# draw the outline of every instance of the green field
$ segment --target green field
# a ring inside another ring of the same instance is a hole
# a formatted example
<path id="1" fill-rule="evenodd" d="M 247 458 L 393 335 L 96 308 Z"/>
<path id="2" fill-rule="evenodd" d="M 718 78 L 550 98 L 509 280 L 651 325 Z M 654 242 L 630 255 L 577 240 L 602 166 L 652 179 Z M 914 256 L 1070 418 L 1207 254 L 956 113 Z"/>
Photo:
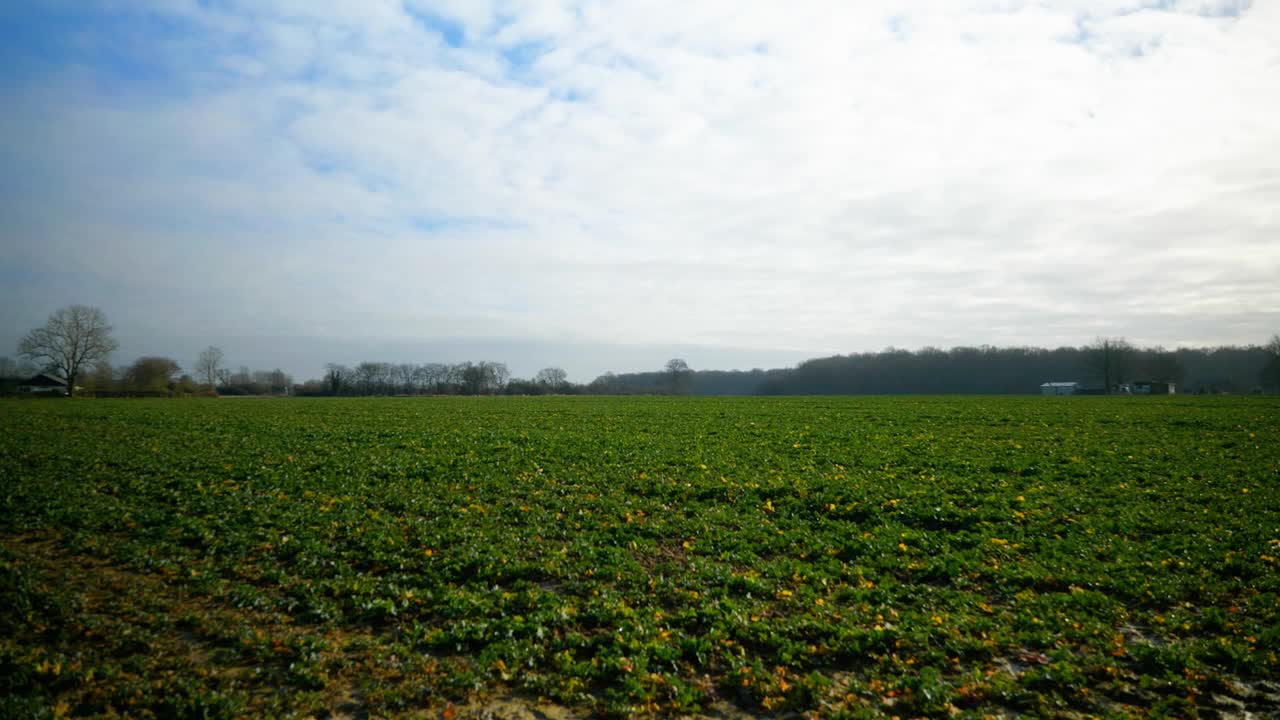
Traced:
<path id="1" fill-rule="evenodd" d="M 831 717 L 1136 716 L 1267 717 L 1279 713 L 1280 597 L 1280 398 L 1027 398 L 477 398 L 3 402 L 0 411 L 0 717 L 118 714 L 197 717 L 242 715 L 365 716 L 766 715 L 809 712 Z"/>

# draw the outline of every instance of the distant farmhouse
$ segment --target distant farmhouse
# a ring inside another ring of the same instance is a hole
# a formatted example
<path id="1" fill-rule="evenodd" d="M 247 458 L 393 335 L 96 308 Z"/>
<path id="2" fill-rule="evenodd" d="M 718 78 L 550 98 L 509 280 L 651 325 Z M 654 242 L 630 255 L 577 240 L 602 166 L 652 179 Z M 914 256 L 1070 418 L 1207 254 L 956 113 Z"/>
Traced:
<path id="1" fill-rule="evenodd" d="M 1073 395 L 1078 394 L 1081 388 L 1080 383 L 1072 381 L 1073 382 L 1045 382 L 1040 386 L 1041 394 L 1046 396 L 1065 395 Z"/>
<path id="2" fill-rule="evenodd" d="M 1137 381 L 1129 384 L 1127 392 L 1132 394 L 1159 395 L 1176 394 L 1176 384 L 1165 382 Z"/>
<path id="3" fill-rule="evenodd" d="M 66 395 L 67 387 L 66 382 L 47 373 L 41 373 L 29 379 L 21 381 L 16 387 L 17 392 L 23 394 L 45 394 L 49 393 Z"/>
<path id="4" fill-rule="evenodd" d="M 1149 395 L 1163 395 L 1176 393 L 1176 387 L 1175 383 L 1147 381 L 1136 381 L 1114 386 L 1112 392 L 1120 394 Z M 1094 386 L 1086 387 L 1081 382 L 1046 382 L 1040 385 L 1041 394 L 1045 396 L 1091 395 L 1106 394 L 1106 389 Z"/>

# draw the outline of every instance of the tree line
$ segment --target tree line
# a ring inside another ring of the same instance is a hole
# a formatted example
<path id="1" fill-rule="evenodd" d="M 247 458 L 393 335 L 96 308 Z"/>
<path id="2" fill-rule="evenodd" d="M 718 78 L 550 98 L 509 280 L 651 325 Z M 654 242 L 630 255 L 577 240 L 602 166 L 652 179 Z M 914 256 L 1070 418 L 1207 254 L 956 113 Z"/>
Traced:
<path id="1" fill-rule="evenodd" d="M 9 389 L 41 372 L 65 383 L 69 393 L 89 393 L 100 396 L 126 395 L 161 396 L 207 394 L 288 394 L 293 386 L 293 378 L 282 370 L 252 371 L 243 366 L 234 372 L 223 366 L 224 355 L 220 349 L 211 346 L 202 352 L 188 373 L 175 359 L 161 356 L 143 356 L 128 365 L 113 366 L 108 359 L 119 345 L 112 335 L 113 329 L 100 309 L 83 305 L 73 305 L 55 310 L 43 326 L 31 330 L 18 344 L 19 361 L 0 356 L 0 388 Z"/>
<path id="2" fill-rule="evenodd" d="M 505 363 L 486 361 L 451 364 L 435 362 L 421 364 L 366 361 L 352 367 L 334 363 L 327 364 L 324 377 L 320 380 L 307 381 L 299 389 L 299 394 L 308 395 L 349 396 L 450 394 L 482 395 L 502 393 L 511 381 L 510 373 Z"/>
<path id="3" fill-rule="evenodd" d="M 314 396 L 438 395 L 545 395 L 624 394 L 629 391 L 616 381 L 617 376 L 608 372 L 587 385 L 568 381 L 567 371 L 558 367 L 542 368 L 531 378 L 513 377 L 505 363 L 489 361 L 451 363 L 434 362 L 422 364 L 379 362 L 362 362 L 354 366 L 329 363 L 322 379 L 309 381 L 297 387 L 296 394 Z M 688 393 L 693 372 L 684 360 L 676 358 L 669 361 L 659 373 L 661 379 L 643 390 L 645 394 Z"/>
<path id="4" fill-rule="evenodd" d="M 687 379 L 687 393 L 702 395 L 1019 394 L 1037 393 L 1043 382 L 1074 381 L 1095 393 L 1117 392 L 1127 383 L 1142 381 L 1175 383 L 1182 393 L 1225 393 L 1280 392 L 1280 334 L 1261 346 L 1165 349 L 1160 347 L 1140 348 L 1120 338 L 1101 338 L 1086 346 L 1049 349 L 1030 347 L 974 347 L 898 349 L 815 358 L 788 369 L 692 372 Z M 661 392 L 670 385 L 663 371 L 610 376 L 609 381 L 616 394 Z"/>
<path id="5" fill-rule="evenodd" d="M 118 347 L 105 316 L 98 308 L 74 304 L 53 313 L 44 326 L 31 330 L 18 345 L 19 361 L 0 356 L 0 377 L 8 383 L 43 372 L 63 381 L 72 389 L 101 395 L 124 394 L 324 395 L 337 396 L 456 394 L 460 395 L 623 394 L 764 395 L 891 394 L 1025 394 L 1038 392 L 1041 382 L 1076 381 L 1098 393 L 1117 392 L 1128 382 L 1145 381 L 1177 384 L 1180 392 L 1280 392 L 1280 333 L 1264 345 L 1205 348 L 1139 348 L 1121 338 L 1101 338 L 1084 347 L 974 347 L 899 349 L 816 358 L 787 369 L 736 371 L 694 371 L 683 359 L 673 358 L 659 371 L 621 374 L 605 373 L 586 385 L 569 382 L 565 370 L 548 366 L 529 379 L 513 378 L 504 362 L 423 363 L 362 362 L 354 366 L 329 363 L 323 377 L 298 384 L 283 370 L 253 371 L 243 366 L 232 372 L 221 349 L 211 346 L 203 350 L 187 372 L 171 357 L 145 356 L 126 366 L 111 366 L 109 356 Z"/>
<path id="6" fill-rule="evenodd" d="M 242 365 L 237 371 L 219 367 L 212 379 L 199 377 L 187 371 L 174 359 L 160 356 L 144 356 L 127 365 L 113 365 L 105 359 L 97 361 L 77 374 L 75 385 L 79 394 L 89 394 L 100 397 L 129 396 L 238 395 L 287 395 L 293 391 L 294 383 L 292 376 L 279 369 L 268 371 L 254 371 Z M 52 368 L 41 368 L 25 360 L 15 361 L 8 357 L 0 357 L 0 380 L 7 380 L 11 386 L 15 380 L 25 380 L 40 372 L 45 372 L 59 379 L 65 379 L 65 374 Z"/>

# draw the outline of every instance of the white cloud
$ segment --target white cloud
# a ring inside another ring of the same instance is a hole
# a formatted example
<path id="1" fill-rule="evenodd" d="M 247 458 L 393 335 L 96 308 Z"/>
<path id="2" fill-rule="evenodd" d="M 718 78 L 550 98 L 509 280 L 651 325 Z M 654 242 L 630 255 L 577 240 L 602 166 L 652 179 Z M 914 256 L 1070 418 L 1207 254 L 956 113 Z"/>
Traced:
<path id="1" fill-rule="evenodd" d="M 162 63 L 174 84 L 150 89 L 89 63 L 67 64 L 8 92 L 0 151 L 31 180 L 10 205 L 23 207 L 0 226 L 16 253 L 106 287 L 152 287 L 223 325 L 381 338 L 466 336 L 791 350 L 803 354 L 925 343 L 1077 343 L 1121 331 L 1142 342 L 1252 342 L 1280 326 L 1280 289 L 1257 281 L 1280 270 L 1280 13 L 1272 3 L 1096 0 L 890 3 L 637 2 L 271 2 L 203 4 L 136 0 L 125 5 L 191 24 L 192 32 L 155 36 L 138 54 Z M 158 280 L 159 267 L 199 267 L 199 283 Z"/>

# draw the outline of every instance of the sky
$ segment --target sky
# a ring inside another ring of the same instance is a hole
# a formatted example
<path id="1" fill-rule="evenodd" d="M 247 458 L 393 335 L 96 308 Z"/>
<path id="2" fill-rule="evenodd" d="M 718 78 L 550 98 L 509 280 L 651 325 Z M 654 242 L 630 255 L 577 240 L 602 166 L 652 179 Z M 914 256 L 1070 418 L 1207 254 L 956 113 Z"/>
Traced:
<path id="1" fill-rule="evenodd" d="M 867 0 L 830 2 L 613 0 L 29 0 L 0 7 L 0 356 L 59 307 L 79 302 L 104 309 L 121 344 L 114 362 L 162 354 L 190 367 L 203 346 L 218 345 L 231 363 L 318 378 L 325 362 L 504 360 L 518 377 L 557 365 L 582 383 L 601 373 L 659 369 L 669 357 L 684 357 L 694 369 L 780 367 L 814 356 L 902 347 L 973 345 L 1081 345 L 1103 336 L 1166 347 L 1263 343 L 1280 323 L 1280 0 Z"/>

